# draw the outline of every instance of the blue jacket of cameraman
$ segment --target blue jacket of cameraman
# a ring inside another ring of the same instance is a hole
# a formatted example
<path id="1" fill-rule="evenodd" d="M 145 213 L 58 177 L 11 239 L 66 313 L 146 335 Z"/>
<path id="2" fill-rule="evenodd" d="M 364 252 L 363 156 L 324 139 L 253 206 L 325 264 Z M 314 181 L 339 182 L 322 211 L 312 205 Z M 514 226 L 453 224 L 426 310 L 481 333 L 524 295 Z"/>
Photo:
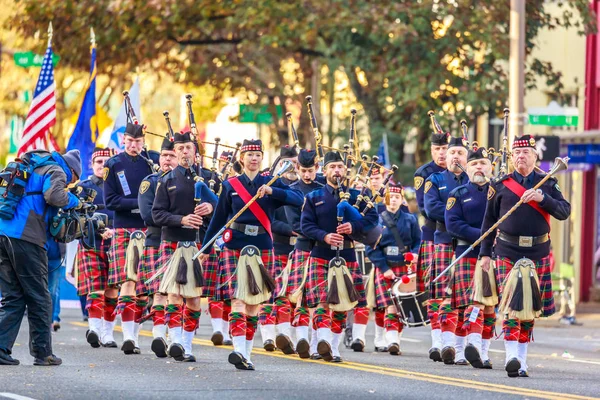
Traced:
<path id="1" fill-rule="evenodd" d="M 61 156 L 58 152 L 51 153 L 52 160 L 48 162 L 39 162 L 51 154 L 47 152 L 37 151 L 30 156 L 33 163 L 41 163 L 34 170 L 27 183 L 26 194 L 20 199 L 13 220 L 0 220 L 0 234 L 32 243 L 41 247 L 45 247 L 48 235 L 48 226 L 53 216 L 57 214 L 59 208 L 67 209 L 76 208 L 80 202 L 77 196 L 65 190 L 74 177 L 81 176 L 81 162 L 78 150 L 72 150 Z"/>

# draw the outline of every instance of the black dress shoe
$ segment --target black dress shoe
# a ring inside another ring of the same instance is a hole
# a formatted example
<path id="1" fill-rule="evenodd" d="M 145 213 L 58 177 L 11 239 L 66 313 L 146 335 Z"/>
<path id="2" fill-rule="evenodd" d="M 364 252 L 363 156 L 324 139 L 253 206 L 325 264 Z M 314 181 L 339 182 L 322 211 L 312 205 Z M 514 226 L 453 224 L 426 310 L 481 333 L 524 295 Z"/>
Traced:
<path id="1" fill-rule="evenodd" d="M 317 346 L 317 350 L 319 354 L 325 361 L 332 361 L 333 358 L 331 350 L 331 346 L 327 341 L 323 340 L 320 340 Z"/>
<path id="2" fill-rule="evenodd" d="M 194 355 L 190 354 L 186 354 L 183 359 L 182 362 L 196 362 L 196 359 Z"/>
<path id="3" fill-rule="evenodd" d="M 167 344 L 165 340 L 161 337 L 156 337 L 158 338 L 154 338 L 151 345 L 151 349 L 155 354 L 158 358 L 166 358 L 167 356 Z"/>
<path id="4" fill-rule="evenodd" d="M 352 342 L 351 347 L 354 352 L 363 352 L 365 346 L 363 341 L 357 338 Z"/>
<path id="5" fill-rule="evenodd" d="M 447 346 L 442 349 L 441 356 L 442 359 L 445 365 L 450 365 L 454 364 L 454 360 L 456 353 L 454 348 L 450 346 Z"/>
<path id="6" fill-rule="evenodd" d="M 528 372 L 524 370 L 519 370 L 518 375 L 520 377 L 529 377 Z"/>
<path id="7" fill-rule="evenodd" d="M 343 361 L 341 357 L 339 356 L 334 356 L 331 361 L 331 362 L 336 363 L 342 363 Z"/>
<path id="8" fill-rule="evenodd" d="M 16 359 L 12 358 L 10 354 L 2 349 L 0 349 L 0 365 L 19 365 L 20 361 Z"/>
<path id="9" fill-rule="evenodd" d="M 429 351 L 429 358 L 435 362 L 440 362 L 444 361 L 442 359 L 440 350 L 437 348 L 431 348 Z"/>
<path id="10" fill-rule="evenodd" d="M 471 344 L 468 344 L 465 349 L 465 357 L 474 368 L 484 368 L 483 362 L 480 356 L 479 352 L 475 346 Z"/>
<path id="11" fill-rule="evenodd" d="M 289 355 L 295 354 L 295 352 L 292 341 L 290 339 L 287 335 L 283 334 L 279 334 L 276 338 L 276 344 L 277 348 L 281 350 L 284 354 Z"/>
<path id="12" fill-rule="evenodd" d="M 54 355 L 52 355 L 42 358 L 35 358 L 34 361 L 33 365 L 38 366 L 58 366 L 62 364 L 62 360 L 58 357 Z"/>
<path id="13" fill-rule="evenodd" d="M 251 362 L 247 362 L 247 366 L 246 370 L 249 370 L 254 371 L 255 369 L 255 367 L 253 363 Z"/>
<path id="14" fill-rule="evenodd" d="M 229 355 L 228 360 L 228 362 L 232 364 L 237 368 L 235 369 L 243 370 L 254 370 L 254 369 L 253 365 L 250 369 L 250 365 L 242 354 L 238 352 L 234 351 Z"/>
<path id="15" fill-rule="evenodd" d="M 400 347 L 398 343 L 393 343 L 388 346 L 388 350 L 391 355 L 401 355 Z"/>
<path id="16" fill-rule="evenodd" d="M 483 367 L 481 368 L 486 369 L 493 369 L 493 367 L 491 361 L 492 360 L 486 360 L 484 361 L 483 362 Z"/>
<path id="17" fill-rule="evenodd" d="M 211 340 L 214 346 L 219 346 L 223 345 L 223 334 L 219 331 L 217 331 L 213 333 L 211 337 Z"/>
<path id="18" fill-rule="evenodd" d="M 469 365 L 468 361 L 464 359 L 460 359 L 455 362 L 455 365 L 461 366 L 465 366 Z"/>
<path id="19" fill-rule="evenodd" d="M 126 355 L 136 354 L 140 354 L 141 353 L 139 348 L 137 347 L 136 346 L 134 341 L 132 340 L 127 340 L 123 342 L 121 349 Z"/>
<path id="20" fill-rule="evenodd" d="M 223 343 L 223 345 L 228 346 L 232 346 L 233 344 L 232 340 L 224 340 Z"/>
<path id="21" fill-rule="evenodd" d="M 296 350 L 300 358 L 305 359 L 311 358 L 310 357 L 310 346 L 309 342 L 305 339 L 300 339 L 297 344 L 296 346 Z"/>
<path id="22" fill-rule="evenodd" d="M 92 348 L 97 348 L 101 347 L 101 345 L 100 340 L 98 334 L 94 331 L 89 329 L 86 333 L 86 338 L 87 342 L 91 345 Z"/>
<path id="23" fill-rule="evenodd" d="M 108 341 L 110 342 L 103 343 L 102 346 L 106 348 L 118 348 L 118 346 L 116 342 L 114 341 Z"/>
<path id="24" fill-rule="evenodd" d="M 177 343 L 172 343 L 170 347 L 169 346 L 168 355 L 170 356 L 177 361 L 183 361 L 184 357 L 184 349 L 182 345 Z"/>
<path id="25" fill-rule="evenodd" d="M 516 358 L 511 358 L 508 362 L 505 367 L 505 371 L 507 372 L 508 377 L 518 377 L 519 375 L 519 370 L 521 366 L 520 361 Z"/>
<path id="26" fill-rule="evenodd" d="M 273 340 L 269 339 L 265 341 L 264 340 L 263 346 L 265 350 L 271 352 L 275 350 L 275 344 Z"/>
<path id="27" fill-rule="evenodd" d="M 388 352 L 388 347 L 386 346 L 375 346 L 374 349 L 375 352 Z"/>
<path id="28" fill-rule="evenodd" d="M 320 355 L 321 354 L 315 353 L 311 355 L 310 354 L 310 359 L 313 360 L 320 360 L 324 358 Z"/>

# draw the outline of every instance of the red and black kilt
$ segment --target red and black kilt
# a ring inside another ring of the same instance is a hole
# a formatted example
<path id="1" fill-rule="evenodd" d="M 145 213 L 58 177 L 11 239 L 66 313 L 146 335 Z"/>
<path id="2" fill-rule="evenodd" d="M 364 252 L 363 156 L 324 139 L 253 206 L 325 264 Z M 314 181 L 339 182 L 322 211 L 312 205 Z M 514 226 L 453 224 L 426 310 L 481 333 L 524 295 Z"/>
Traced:
<path id="1" fill-rule="evenodd" d="M 453 276 L 452 299 L 452 306 L 454 309 L 459 308 L 464 308 L 472 304 L 471 295 L 476 263 L 477 263 L 477 258 L 470 258 L 464 257 L 455 265 L 454 278 Z"/>
<path id="2" fill-rule="evenodd" d="M 436 244 L 435 249 L 433 267 L 431 270 L 430 282 L 434 279 L 446 268 L 450 265 L 454 253 L 451 244 Z M 430 283 L 430 299 L 442 299 L 448 297 L 446 293 L 446 289 L 449 282 L 450 273 L 446 273 L 434 284 Z"/>
<path id="3" fill-rule="evenodd" d="M 216 296 L 218 301 L 222 301 L 234 299 L 234 295 L 237 288 L 237 277 L 234 273 L 235 269 L 236 269 L 241 249 L 237 250 L 231 249 L 224 247 L 219 258 L 219 268 L 218 285 L 216 289 Z M 271 249 L 261 251 L 261 259 L 267 271 L 272 272 L 274 269 L 274 258 L 272 249 Z"/>
<path id="4" fill-rule="evenodd" d="M 423 292 L 429 287 L 430 283 L 430 275 L 434 260 L 434 241 L 427 241 L 423 240 L 421 243 L 418 254 L 416 277 L 417 287 L 417 292 Z"/>
<path id="5" fill-rule="evenodd" d="M 77 252 L 76 260 L 78 271 L 77 291 L 79 296 L 86 295 L 93 292 L 104 291 L 108 286 L 108 276 L 109 268 L 108 253 L 111 244 L 111 240 L 102 240 L 98 249 L 89 250 L 80 245 Z"/>
<path id="6" fill-rule="evenodd" d="M 310 256 L 310 252 L 308 251 L 294 250 L 292 257 L 292 263 L 290 273 L 288 280 L 288 285 L 286 291 L 286 295 L 290 295 L 297 291 L 302 282 L 304 274 L 304 265 L 306 261 Z"/>
<path id="7" fill-rule="evenodd" d="M 177 248 L 178 242 L 176 241 L 170 241 L 162 240 L 158 252 L 158 256 L 153 268 L 155 270 L 145 279 L 148 279 L 152 276 L 159 270 L 164 270 L 149 284 L 153 289 L 155 293 L 160 293 L 159 290 L 162 279 L 166 271 L 163 267 L 168 263 L 171 257 Z"/>
<path id="8" fill-rule="evenodd" d="M 541 317 L 549 317 L 555 313 L 555 306 L 553 294 L 552 285 L 550 266 L 550 257 L 548 256 L 535 262 L 536 269 L 539 279 L 540 289 L 542 300 L 542 312 Z M 497 257 L 495 262 L 496 272 L 496 279 L 498 287 L 499 302 L 504 288 L 504 282 L 515 262 L 505 257 Z"/>
<path id="9" fill-rule="evenodd" d="M 214 299 L 216 295 L 216 291 L 218 270 L 219 259 L 221 255 L 221 251 L 217 251 L 213 246 L 210 253 L 208 258 L 203 265 L 203 270 L 205 285 L 203 291 L 203 296 L 210 299 Z"/>
<path id="10" fill-rule="evenodd" d="M 311 257 L 308 266 L 309 270 L 306 285 L 306 300 L 308 307 L 313 308 L 322 303 L 327 303 L 328 287 L 327 277 L 329 261 L 324 259 Z M 364 282 L 361 269 L 357 261 L 353 262 L 347 262 L 346 265 L 351 274 L 354 285 L 359 294 L 359 300 L 356 307 L 367 307 Z"/>
<path id="11" fill-rule="evenodd" d="M 274 269 L 277 273 L 273 275 L 276 281 L 276 288 L 274 292 L 274 297 L 282 290 L 283 286 L 283 280 L 281 274 L 284 268 L 286 267 L 289 257 L 289 256 L 285 254 L 283 255 L 274 255 Z"/>
<path id="12" fill-rule="evenodd" d="M 144 284 L 146 280 L 153 276 L 157 269 L 159 254 L 159 247 L 145 246 L 138 270 L 138 281 L 136 287 L 136 293 L 138 296 L 144 294 L 150 296 L 154 295 L 157 292 L 160 285 L 160 280 L 154 280 L 148 285 Z"/>
<path id="13" fill-rule="evenodd" d="M 145 229 L 135 228 L 116 228 L 111 242 L 111 246 L 108 255 L 109 264 L 108 279 L 108 287 L 114 287 L 119 286 L 127 281 L 127 272 L 125 267 L 126 253 L 130 238 L 131 233 L 140 230 L 145 231 Z"/>
<path id="14" fill-rule="evenodd" d="M 374 280 L 376 299 L 376 308 L 386 308 L 389 306 L 393 306 L 394 304 L 390 295 L 389 290 L 392 286 L 393 280 L 386 279 L 377 267 L 375 274 L 375 282 Z M 407 264 L 402 266 L 394 266 L 390 268 L 398 278 L 408 273 L 408 268 Z"/>

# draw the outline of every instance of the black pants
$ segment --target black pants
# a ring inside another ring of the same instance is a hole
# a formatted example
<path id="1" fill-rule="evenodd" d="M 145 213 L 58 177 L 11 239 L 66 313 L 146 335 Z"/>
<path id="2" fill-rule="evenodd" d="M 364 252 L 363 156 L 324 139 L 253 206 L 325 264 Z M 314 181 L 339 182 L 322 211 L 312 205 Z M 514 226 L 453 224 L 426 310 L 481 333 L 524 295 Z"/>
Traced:
<path id="1" fill-rule="evenodd" d="M 51 323 L 52 300 L 48 288 L 48 264 L 47 253 L 45 249 L 29 242 L 0 235 L 0 288 L 3 298 L 3 305 L 0 309 L 0 347 L 10 354 L 19 331 L 26 307 L 28 311 L 28 316 L 30 340 L 29 345 L 31 355 L 38 358 L 42 358 L 52 354 L 51 333 L 50 329 Z"/>

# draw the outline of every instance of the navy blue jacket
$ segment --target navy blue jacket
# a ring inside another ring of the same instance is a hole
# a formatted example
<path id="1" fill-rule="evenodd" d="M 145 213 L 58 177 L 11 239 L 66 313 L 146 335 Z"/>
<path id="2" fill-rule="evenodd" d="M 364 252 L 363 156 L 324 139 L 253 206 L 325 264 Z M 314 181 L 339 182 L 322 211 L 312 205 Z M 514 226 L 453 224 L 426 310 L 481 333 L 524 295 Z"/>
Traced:
<path id="1" fill-rule="evenodd" d="M 301 228 L 301 208 L 297 207 L 287 206 L 285 208 L 286 217 L 291 225 L 293 231 L 299 234 L 296 242 L 295 249 L 302 251 L 311 251 L 313 246 L 313 241 L 304 235 Z M 289 186 L 290 187 L 301 192 L 305 196 L 309 193 L 317 189 L 324 187 L 324 184 L 314 181 L 309 184 L 305 184 L 301 179 Z"/>
<path id="2" fill-rule="evenodd" d="M 470 182 L 451 191 L 449 195 L 445 214 L 446 228 L 452 237 L 468 243 L 468 245 L 458 244 L 455 250 L 456 257 L 460 255 L 473 243 L 480 237 L 481 229 L 487 202 L 487 196 L 489 184 L 480 186 Z M 480 250 L 480 246 L 478 246 L 469 252 L 466 257 L 473 258 L 477 258 Z"/>
<path id="3" fill-rule="evenodd" d="M 381 239 L 375 248 L 366 245 L 366 255 L 373 264 L 383 273 L 389 269 L 390 265 L 399 266 L 405 264 L 404 253 L 408 252 L 417 254 L 420 246 L 420 233 L 418 223 L 414 216 L 399 209 L 395 214 L 391 214 L 387 210 L 383 212 L 394 221 L 401 239 L 403 243 L 397 243 L 390 227 L 386 225 L 385 220 L 380 216 L 379 221 L 383 228 Z M 390 255 L 386 254 L 386 247 L 394 246 L 398 247 L 398 255 Z"/>
<path id="4" fill-rule="evenodd" d="M 418 206 L 421 213 L 425 220 L 425 222 L 421 229 L 421 240 L 428 241 L 434 241 L 435 226 L 435 222 L 428 217 L 425 211 L 424 201 L 425 193 L 424 194 L 425 181 L 434 173 L 444 171 L 444 168 L 438 165 L 433 161 L 428 162 L 430 163 L 425 164 L 418 168 L 414 175 L 414 184 Z"/>
<path id="5" fill-rule="evenodd" d="M 424 189 L 425 194 L 424 203 L 426 213 L 428 217 L 436 222 L 436 229 L 434 239 L 434 244 L 449 244 L 453 241 L 450 235 L 446 230 L 445 225 L 445 213 L 448 195 L 452 190 L 459 186 L 466 184 L 468 180 L 467 174 L 463 172 L 458 176 L 446 169 L 446 170 L 432 174 L 425 182 Z"/>
<path id="6" fill-rule="evenodd" d="M 246 204 L 233 189 L 230 182 L 232 178 L 222 183 L 222 188 L 217 205 L 205 236 L 208 239 L 212 239 L 236 213 L 240 211 Z M 282 206 L 287 205 L 298 207 L 302 206 L 302 195 L 299 191 L 291 189 L 278 178 L 271 186 L 273 190 L 272 195 L 268 195 L 256 201 L 268 216 L 271 222 L 274 220 L 274 214 L 276 209 Z M 250 236 L 233 228 L 231 238 L 225 245 L 228 249 L 241 249 L 248 245 L 253 245 L 262 250 L 273 249 L 273 241 L 267 232 L 254 236 Z M 245 173 L 237 177 L 252 197 L 255 195 L 258 189 L 270 181 L 273 177 L 258 175 L 251 181 Z M 235 222 L 241 224 L 263 227 L 248 207 Z M 205 254 L 209 254 L 211 250 L 210 246 L 205 250 Z"/>
<path id="7" fill-rule="evenodd" d="M 301 230 L 305 236 L 317 242 L 311 252 L 311 256 L 327 260 L 333 259 L 336 255 L 336 251 L 331 249 L 331 246 L 325 243 L 324 239 L 327 234 L 331 233 L 335 233 L 338 225 L 337 216 L 337 205 L 338 201 L 334 196 L 334 188 L 328 184 L 321 188 L 310 193 L 306 196 L 301 216 Z M 364 220 L 351 222 L 353 230 L 353 234 L 366 233 L 364 227 L 371 228 L 378 224 L 378 215 L 375 208 L 370 208 L 366 213 Z M 344 258 L 347 262 L 353 262 L 357 260 L 354 248 L 340 250 L 340 256 Z M 355 189 L 349 189 L 350 197 L 349 202 L 351 205 L 355 204 L 359 191 Z M 362 212 L 366 207 L 366 203 L 362 202 L 359 209 Z M 346 240 L 351 240 L 348 235 L 344 235 Z"/>
<path id="8" fill-rule="evenodd" d="M 529 181 L 524 184 L 523 177 L 515 172 L 492 184 L 491 185 L 487 196 L 488 200 L 485 215 L 481 229 L 482 233 L 486 231 L 508 211 L 520 198 L 511 191 L 504 185 L 504 181 L 510 176 L 527 188 L 532 188 L 545 176 L 533 171 L 525 180 Z M 541 236 L 550 233 L 550 228 L 543 216 L 529 204 L 522 204 L 499 226 L 499 230 L 511 236 Z M 524 257 L 536 261 L 549 255 L 550 247 L 550 241 L 530 247 L 522 247 L 496 238 L 498 232 L 493 232 L 483 240 L 481 249 L 480 256 L 492 256 L 492 249 L 495 241 L 494 252 L 496 256 L 506 257 L 514 261 Z M 563 198 L 561 191 L 555 178 L 549 178 L 540 188 L 544 194 L 543 200 L 538 205 L 553 217 L 559 220 L 566 220 L 571 214 L 571 204 Z"/>
<path id="9" fill-rule="evenodd" d="M 87 179 L 81 182 L 77 185 L 87 189 L 92 189 L 98 192 L 94 200 L 94 204 L 99 205 L 104 205 L 103 184 L 103 179 L 93 175 Z M 99 210 L 99 212 L 107 215 L 109 221 L 108 228 L 112 228 L 114 221 L 114 211 L 104 208 L 105 209 Z M 96 244 L 95 249 L 100 250 L 102 246 L 102 238 L 100 234 L 96 232 Z"/>
<path id="10" fill-rule="evenodd" d="M 140 189 L 138 195 L 138 202 L 141 216 L 147 228 L 145 242 L 145 246 L 150 247 L 159 247 L 161 239 L 161 228 L 154 221 L 152 214 L 152 209 L 155 197 L 158 180 L 167 173 L 159 172 L 146 176 L 140 185 Z"/>
<path id="11" fill-rule="evenodd" d="M 138 156 L 131 156 L 124 152 L 110 158 L 105 164 L 104 181 L 104 199 L 106 208 L 115 212 L 114 221 L 114 228 L 142 228 L 145 226 L 140 214 L 138 202 L 138 195 L 140 184 L 144 178 L 153 172 L 145 160 Z"/>

